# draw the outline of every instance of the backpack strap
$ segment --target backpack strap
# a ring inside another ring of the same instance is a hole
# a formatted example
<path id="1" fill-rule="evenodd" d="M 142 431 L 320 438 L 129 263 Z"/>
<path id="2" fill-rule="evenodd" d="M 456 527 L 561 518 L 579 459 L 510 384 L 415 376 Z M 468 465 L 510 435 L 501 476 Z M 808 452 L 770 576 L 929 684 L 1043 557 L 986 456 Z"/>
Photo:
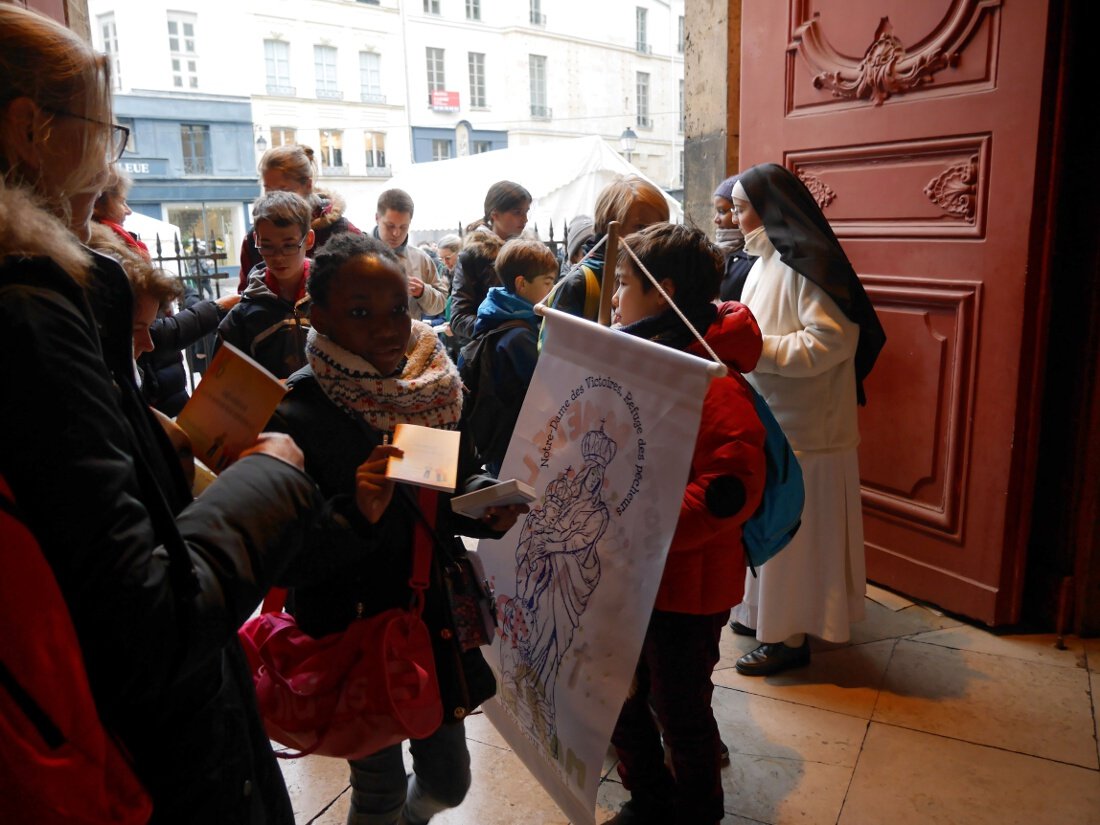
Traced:
<path id="1" fill-rule="evenodd" d="M 598 316 L 601 297 L 601 285 L 592 269 L 587 266 L 582 265 L 581 268 L 585 278 L 585 289 L 584 318 L 591 320 L 597 320 Z"/>

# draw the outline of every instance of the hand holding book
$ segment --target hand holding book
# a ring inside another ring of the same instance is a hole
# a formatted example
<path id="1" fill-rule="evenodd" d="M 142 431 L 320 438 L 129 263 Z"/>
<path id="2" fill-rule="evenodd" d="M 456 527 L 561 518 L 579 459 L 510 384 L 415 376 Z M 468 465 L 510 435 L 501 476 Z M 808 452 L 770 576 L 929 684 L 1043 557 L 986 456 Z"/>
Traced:
<path id="1" fill-rule="evenodd" d="M 404 452 L 398 447 L 384 443 L 374 448 L 366 460 L 356 470 L 356 489 L 355 498 L 358 509 L 371 524 L 376 524 L 392 500 L 395 482 L 387 476 L 387 467 L 391 458 L 400 458 Z"/>

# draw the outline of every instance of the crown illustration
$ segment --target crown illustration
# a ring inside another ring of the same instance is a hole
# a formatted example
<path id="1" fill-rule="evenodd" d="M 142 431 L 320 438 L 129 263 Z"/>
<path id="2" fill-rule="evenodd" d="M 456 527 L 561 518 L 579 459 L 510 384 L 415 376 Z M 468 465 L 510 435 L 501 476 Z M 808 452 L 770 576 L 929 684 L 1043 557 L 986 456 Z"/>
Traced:
<path id="1" fill-rule="evenodd" d="M 602 467 L 606 467 L 614 457 L 617 450 L 617 444 L 603 432 L 604 424 L 601 420 L 600 430 L 589 431 L 584 437 L 581 444 L 582 454 L 586 461 L 591 460 Z"/>

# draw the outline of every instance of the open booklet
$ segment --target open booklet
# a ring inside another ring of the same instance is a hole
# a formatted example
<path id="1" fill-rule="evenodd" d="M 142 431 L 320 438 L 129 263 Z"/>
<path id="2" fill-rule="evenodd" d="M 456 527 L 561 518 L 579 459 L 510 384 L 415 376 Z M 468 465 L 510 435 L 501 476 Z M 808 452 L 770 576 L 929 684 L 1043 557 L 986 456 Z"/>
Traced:
<path id="1" fill-rule="evenodd" d="M 451 507 L 454 512 L 477 519 L 481 518 L 489 507 L 525 504 L 535 500 L 537 496 L 533 487 L 516 479 L 510 479 L 460 496 L 454 497 L 451 501 Z"/>
<path id="2" fill-rule="evenodd" d="M 452 430 L 444 430 L 410 424 L 398 423 L 394 431 L 393 444 L 404 451 L 403 458 L 389 458 L 385 475 L 391 479 L 446 492 L 455 492 L 457 480 L 460 433 Z"/>
<path id="3" fill-rule="evenodd" d="M 190 399 L 177 417 L 177 423 L 190 436 L 195 458 L 217 474 L 238 457 L 241 451 L 253 443 L 266 425 L 286 392 L 284 383 L 247 355 L 231 345 L 223 342 Z"/>

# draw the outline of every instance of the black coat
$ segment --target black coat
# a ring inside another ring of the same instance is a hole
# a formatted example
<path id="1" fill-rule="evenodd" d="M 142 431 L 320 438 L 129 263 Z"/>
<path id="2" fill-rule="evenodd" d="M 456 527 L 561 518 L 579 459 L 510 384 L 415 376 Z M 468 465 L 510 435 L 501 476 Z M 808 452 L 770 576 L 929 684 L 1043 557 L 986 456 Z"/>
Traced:
<path id="1" fill-rule="evenodd" d="M 189 288 L 183 300 L 184 306 L 175 314 L 158 317 L 150 327 L 150 336 L 154 345 L 153 352 L 142 353 L 137 362 L 142 371 L 142 392 L 148 403 L 171 417 L 177 416 L 188 400 L 187 379 L 182 350 L 214 333 L 225 314 L 213 300 L 201 300 L 194 288 Z"/>
<path id="2" fill-rule="evenodd" d="M 399 484 L 392 502 L 376 525 L 372 525 L 359 513 L 353 498 L 356 469 L 382 441 L 381 432 L 350 416 L 328 399 L 308 366 L 291 376 L 288 391 L 268 429 L 289 433 L 305 452 L 307 472 L 317 481 L 333 515 L 332 523 L 314 533 L 315 539 L 285 575 L 285 583 L 293 587 L 294 612 L 301 630 L 316 637 L 344 630 L 363 606 L 363 615 L 370 616 L 394 607 L 408 607 L 412 593 L 408 585 L 417 489 Z M 440 571 L 450 558 L 465 552 L 456 534 L 499 537 L 479 521 L 455 515 L 450 509 L 450 495 L 438 494 L 436 530 L 439 541 L 433 549 L 432 574 L 423 617 L 431 632 L 446 721 L 457 721 L 495 693 L 495 678 L 478 649 L 463 654 L 457 646 L 443 600 Z M 475 468 L 465 439 L 459 477 Z"/>
<path id="3" fill-rule="evenodd" d="M 164 435 L 141 398 L 132 371 L 132 293 L 119 265 L 99 257 L 88 292 L 96 309 L 94 316 L 81 288 L 49 259 L 0 255 L 0 377 L 7 389 L 0 399 L 0 468 L 58 580 L 79 637 L 93 694 L 105 725 L 119 737 L 154 802 L 153 823 L 294 823 L 283 781 L 255 709 L 251 678 L 235 633 L 297 548 L 319 502 L 310 479 L 289 465 L 267 456 L 248 457 L 231 468 L 193 504 Z"/>
<path id="4" fill-rule="evenodd" d="M 218 347 L 223 342 L 227 342 L 247 354 L 280 379 L 288 378 L 293 372 L 305 365 L 305 346 L 310 326 L 309 315 L 311 304 L 308 294 L 293 304 L 282 299 L 268 288 L 264 280 L 264 267 L 260 266 L 254 271 L 240 301 L 224 318 L 218 326 Z"/>
<path id="5" fill-rule="evenodd" d="M 719 297 L 721 301 L 741 301 L 742 292 L 749 273 L 757 258 L 749 255 L 742 249 L 733 252 L 725 255 L 724 275 L 720 287 Z"/>
<path id="6" fill-rule="evenodd" d="M 450 326 L 460 346 L 473 338 L 478 309 L 491 287 L 501 285 L 495 269 L 495 260 L 504 242 L 489 229 L 480 228 L 470 232 L 464 241 L 464 246 L 459 255 L 451 288 L 451 305 Z"/>

